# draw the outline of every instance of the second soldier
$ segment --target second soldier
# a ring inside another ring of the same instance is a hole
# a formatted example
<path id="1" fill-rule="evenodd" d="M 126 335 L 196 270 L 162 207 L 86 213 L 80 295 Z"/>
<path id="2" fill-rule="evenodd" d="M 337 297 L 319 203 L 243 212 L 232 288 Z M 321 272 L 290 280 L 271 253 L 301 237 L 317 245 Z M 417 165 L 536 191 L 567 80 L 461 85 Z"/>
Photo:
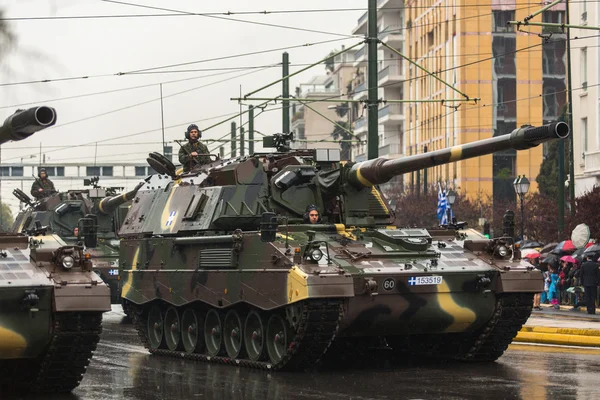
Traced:
<path id="1" fill-rule="evenodd" d="M 201 133 L 197 125 L 191 124 L 187 129 L 185 136 L 188 141 L 186 144 L 181 147 L 178 154 L 180 163 L 183 165 L 184 172 L 187 172 L 196 166 L 206 164 L 211 162 L 209 155 L 209 151 L 206 145 L 198 141 L 201 137 Z"/>

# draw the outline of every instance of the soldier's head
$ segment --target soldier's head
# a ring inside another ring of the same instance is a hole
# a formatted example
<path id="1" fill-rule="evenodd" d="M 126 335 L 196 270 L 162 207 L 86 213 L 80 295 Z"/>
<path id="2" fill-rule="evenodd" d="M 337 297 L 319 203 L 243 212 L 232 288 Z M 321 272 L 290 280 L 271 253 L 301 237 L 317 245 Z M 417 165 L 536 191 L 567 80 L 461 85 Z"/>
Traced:
<path id="1" fill-rule="evenodd" d="M 77 227 L 76 226 L 73 230 L 73 235 L 76 237 L 80 236 L 79 235 L 79 228 Z"/>
<path id="2" fill-rule="evenodd" d="M 38 177 L 41 179 L 46 179 L 47 177 L 47 173 L 45 168 L 40 168 L 38 171 Z"/>
<path id="3" fill-rule="evenodd" d="M 201 136 L 201 132 L 196 124 L 192 124 L 188 126 L 188 127 L 185 134 L 186 139 L 193 141 L 194 141 L 198 140 Z"/>
<path id="4" fill-rule="evenodd" d="M 319 211 L 318 211 L 316 206 L 312 204 L 311 204 L 307 206 L 306 211 L 304 217 L 305 222 L 307 222 L 311 224 L 316 224 L 320 222 L 320 216 Z"/>

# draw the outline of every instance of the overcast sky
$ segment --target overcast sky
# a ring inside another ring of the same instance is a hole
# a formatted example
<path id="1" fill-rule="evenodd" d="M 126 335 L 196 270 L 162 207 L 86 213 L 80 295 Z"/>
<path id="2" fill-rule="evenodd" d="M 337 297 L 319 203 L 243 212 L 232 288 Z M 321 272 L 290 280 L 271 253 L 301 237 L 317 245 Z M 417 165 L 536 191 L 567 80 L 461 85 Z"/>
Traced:
<path id="1" fill-rule="evenodd" d="M 215 58 L 344 38 L 340 36 L 249 24 L 201 16 L 85 19 L 23 20 L 9 22 L 19 40 L 14 49 L 0 60 L 0 123 L 17 109 L 15 105 L 33 102 L 21 108 L 44 104 L 57 108 L 58 120 L 56 127 L 39 133 L 23 141 L 2 145 L 2 163 L 20 162 L 21 157 L 36 163 L 40 144 L 48 165 L 79 161 L 93 162 L 96 149 L 94 145 L 67 149 L 63 146 L 87 144 L 100 140 L 96 155 L 98 164 L 145 160 L 148 151 L 158 151 L 162 140 L 159 83 L 163 82 L 163 97 L 165 136 L 166 141 L 183 138 L 183 132 L 189 123 L 196 122 L 203 129 L 225 118 L 206 119 L 239 111 L 239 104 L 230 98 L 247 93 L 263 86 L 281 77 L 281 68 L 235 71 L 218 69 L 270 65 L 281 62 L 281 50 L 225 60 L 197 62 Z M 7 18 L 24 17 L 145 14 L 164 14 L 168 12 L 94 0 L 1 0 L 0 5 Z M 211 12 L 310 9 L 366 8 L 368 0 L 282 2 L 275 0 L 223 0 L 214 2 L 186 0 L 136 0 L 131 3 L 197 13 Z M 364 11 L 351 11 L 233 15 L 225 17 L 349 35 Z M 292 64 L 314 63 L 342 45 L 351 46 L 360 40 L 351 38 L 319 45 L 289 49 L 291 73 L 303 67 Z M 281 110 L 262 113 L 255 121 L 256 129 L 267 134 L 281 132 Z M 291 79 L 290 89 L 325 71 L 321 65 Z M 140 86 L 152 85 L 148 87 L 59 101 L 59 98 Z M 206 138 L 218 138 L 230 131 L 230 122 L 205 132 Z M 196 63 L 177 67 L 153 69 L 147 74 L 114 74 L 192 62 Z M 281 83 L 256 95 L 271 98 L 281 93 Z M 5 86 L 10 83 L 79 77 L 90 78 Z M 189 72 L 163 73 L 182 69 L 195 71 Z M 201 86 L 224 80 L 228 80 L 205 88 Z M 171 83 L 166 82 L 182 79 L 187 81 Z M 196 71 L 199 69 L 217 69 L 212 71 Z M 110 112 L 125 107 L 129 108 L 116 112 Z"/>

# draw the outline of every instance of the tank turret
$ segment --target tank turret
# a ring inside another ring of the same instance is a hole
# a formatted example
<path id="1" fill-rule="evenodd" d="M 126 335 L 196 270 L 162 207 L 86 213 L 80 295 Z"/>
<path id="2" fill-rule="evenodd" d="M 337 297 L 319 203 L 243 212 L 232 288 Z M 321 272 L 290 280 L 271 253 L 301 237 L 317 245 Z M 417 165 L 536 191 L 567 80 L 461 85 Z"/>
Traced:
<path id="1" fill-rule="evenodd" d="M 144 182 L 140 182 L 140 183 L 130 191 L 125 193 L 105 198 L 101 200 L 97 203 L 97 209 L 99 213 L 106 215 L 113 213 L 119 206 L 133 199 L 138 191 L 144 184 Z"/>
<path id="2" fill-rule="evenodd" d="M 0 145 L 10 141 L 19 141 L 25 139 L 34 133 L 41 130 L 55 125 L 57 119 L 57 115 L 54 108 L 46 106 L 40 106 L 22 110 L 18 110 L 12 115 L 8 117 L 0 128 Z"/>

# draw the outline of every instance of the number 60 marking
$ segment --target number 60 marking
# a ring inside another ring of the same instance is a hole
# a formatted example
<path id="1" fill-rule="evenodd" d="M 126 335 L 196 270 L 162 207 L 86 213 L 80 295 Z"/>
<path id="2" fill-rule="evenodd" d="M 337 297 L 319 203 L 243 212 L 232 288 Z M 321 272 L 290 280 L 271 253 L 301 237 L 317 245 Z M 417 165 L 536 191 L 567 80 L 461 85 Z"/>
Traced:
<path id="1" fill-rule="evenodd" d="M 392 278 L 386 278 L 383 283 L 383 287 L 384 289 L 389 291 L 394 289 L 396 284 L 395 280 Z"/>

